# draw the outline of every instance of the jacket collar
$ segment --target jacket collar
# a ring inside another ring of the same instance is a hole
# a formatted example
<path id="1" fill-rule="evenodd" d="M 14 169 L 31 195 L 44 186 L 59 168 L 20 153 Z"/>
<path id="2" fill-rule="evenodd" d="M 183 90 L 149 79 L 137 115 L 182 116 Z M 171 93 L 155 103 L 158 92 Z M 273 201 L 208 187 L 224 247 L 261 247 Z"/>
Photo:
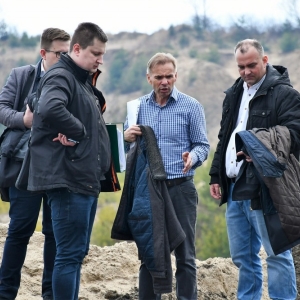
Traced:
<path id="1" fill-rule="evenodd" d="M 262 84 L 259 89 L 260 91 L 269 88 L 271 84 L 272 85 L 282 84 L 291 85 L 288 73 L 287 68 L 283 67 L 284 66 L 279 66 L 267 64 L 266 75 L 264 82 Z M 225 90 L 226 95 L 232 88 L 233 92 L 240 91 L 242 88 L 244 81 L 240 76 L 235 82 L 232 87 L 230 87 L 226 92 Z"/>
<path id="2" fill-rule="evenodd" d="M 58 63 L 59 64 L 63 65 L 63 67 L 67 68 L 76 78 L 78 80 L 84 84 L 86 83 L 86 82 L 90 77 L 89 71 L 83 69 L 77 65 L 71 57 L 67 54 L 62 54 L 60 59 Z"/>

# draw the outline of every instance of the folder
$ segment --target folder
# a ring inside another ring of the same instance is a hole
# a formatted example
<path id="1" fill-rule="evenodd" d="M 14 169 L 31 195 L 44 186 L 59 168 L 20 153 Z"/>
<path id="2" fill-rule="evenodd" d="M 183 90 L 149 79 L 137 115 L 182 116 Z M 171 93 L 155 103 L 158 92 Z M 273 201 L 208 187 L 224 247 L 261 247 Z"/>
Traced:
<path id="1" fill-rule="evenodd" d="M 122 123 L 106 123 L 106 127 L 109 135 L 111 146 L 111 152 L 114 165 L 115 169 L 115 171 L 120 173 L 125 171 L 126 169 L 126 157 L 125 153 L 124 136 L 124 124 Z"/>

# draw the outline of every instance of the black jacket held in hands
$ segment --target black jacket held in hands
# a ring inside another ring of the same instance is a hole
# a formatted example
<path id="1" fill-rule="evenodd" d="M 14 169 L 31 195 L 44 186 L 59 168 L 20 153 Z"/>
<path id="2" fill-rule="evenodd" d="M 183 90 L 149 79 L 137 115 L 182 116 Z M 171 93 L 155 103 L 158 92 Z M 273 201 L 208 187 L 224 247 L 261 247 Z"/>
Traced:
<path id="1" fill-rule="evenodd" d="M 287 69 L 281 66 L 277 66 L 267 65 L 267 70 L 266 77 L 264 81 L 249 104 L 249 116 L 246 129 L 249 130 L 255 128 L 269 128 L 278 125 L 286 126 L 290 132 L 291 138 L 291 152 L 298 158 L 299 154 L 300 136 L 300 95 L 292 86 L 290 82 Z M 244 81 L 239 77 L 231 88 L 224 92 L 226 95 L 223 104 L 221 126 L 218 137 L 219 139 L 209 174 L 211 178 L 210 184 L 218 183 L 221 187 L 222 197 L 220 204 L 221 205 L 227 202 L 230 180 L 226 175 L 225 162 L 227 146 L 232 133 L 235 128 L 243 92 L 243 85 Z"/>
<path id="2" fill-rule="evenodd" d="M 105 179 L 104 174 L 108 172 L 111 164 L 111 158 L 110 143 L 102 113 L 105 108 L 105 100 L 101 92 L 94 87 L 90 78 L 89 72 L 77 66 L 68 55 L 62 55 L 60 61 L 51 68 L 43 77 L 37 92 L 38 101 L 35 108 L 30 145 L 30 165 L 28 183 L 28 190 L 35 191 L 59 188 L 67 188 L 74 192 L 97 196 L 101 190 L 100 180 Z M 72 147 L 64 146 L 59 142 L 52 141 L 59 133 L 63 133 L 68 138 L 80 142 Z"/>

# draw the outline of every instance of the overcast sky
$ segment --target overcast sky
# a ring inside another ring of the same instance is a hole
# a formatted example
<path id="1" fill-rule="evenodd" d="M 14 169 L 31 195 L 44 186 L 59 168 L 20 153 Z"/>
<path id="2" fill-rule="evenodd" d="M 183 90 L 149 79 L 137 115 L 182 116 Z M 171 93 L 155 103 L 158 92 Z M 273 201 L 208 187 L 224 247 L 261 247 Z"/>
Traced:
<path id="1" fill-rule="evenodd" d="M 131 32 L 136 31 L 150 34 L 160 29 L 168 29 L 170 25 L 176 25 L 186 23 L 191 24 L 191 20 L 196 11 L 201 15 L 205 12 L 203 8 L 205 5 L 205 10 L 208 17 L 216 21 L 223 26 L 237 20 L 239 16 L 246 16 L 247 21 L 264 24 L 272 22 L 281 22 L 286 18 L 287 14 L 284 4 L 287 0 L 188 0 L 88 0 L 82 1 L 70 0 L 50 0 L 46 1 L 36 0 L 0 0 L 0 21 L 3 19 L 8 26 L 15 29 L 20 33 L 26 32 L 30 35 L 39 35 L 46 27 L 58 27 L 63 29 L 72 34 L 79 23 L 88 21 L 96 23 L 107 33 L 117 33 L 123 31 L 127 31 Z"/>

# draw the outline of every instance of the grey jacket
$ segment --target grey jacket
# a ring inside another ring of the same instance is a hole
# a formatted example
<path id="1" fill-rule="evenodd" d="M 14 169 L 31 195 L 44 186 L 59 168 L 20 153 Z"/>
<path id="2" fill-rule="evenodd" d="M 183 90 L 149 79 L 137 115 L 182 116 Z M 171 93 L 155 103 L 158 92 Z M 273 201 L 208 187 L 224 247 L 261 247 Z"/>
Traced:
<path id="1" fill-rule="evenodd" d="M 0 123 L 10 128 L 16 128 L 24 130 L 26 129 L 24 125 L 23 118 L 23 112 L 18 112 L 19 102 L 23 90 L 26 82 L 31 73 L 34 72 L 39 75 L 41 60 L 36 66 L 32 65 L 28 65 L 12 69 L 6 83 L 2 89 L 0 93 Z M 32 90 L 35 81 L 34 81 L 30 90 Z M 25 101 L 26 104 L 26 98 Z"/>

